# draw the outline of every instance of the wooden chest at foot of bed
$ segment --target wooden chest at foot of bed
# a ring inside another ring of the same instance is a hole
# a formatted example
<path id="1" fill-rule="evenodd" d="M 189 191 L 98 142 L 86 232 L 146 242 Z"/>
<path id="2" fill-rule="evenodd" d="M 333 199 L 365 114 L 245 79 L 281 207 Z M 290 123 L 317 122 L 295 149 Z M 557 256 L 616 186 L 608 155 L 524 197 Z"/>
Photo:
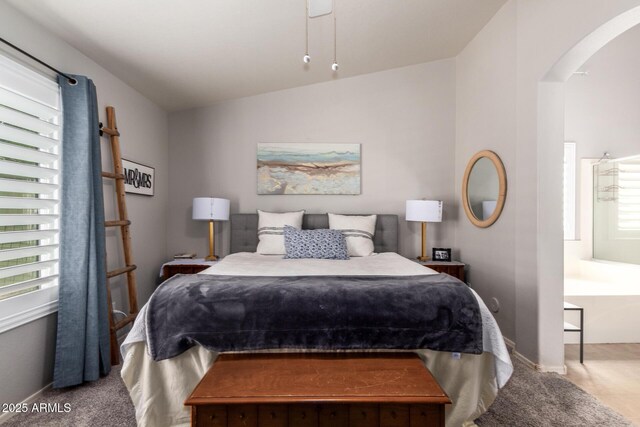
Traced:
<path id="1" fill-rule="evenodd" d="M 439 404 L 426 405 L 352 404 L 307 404 L 273 405 L 197 405 L 192 407 L 192 426 L 232 427 L 408 427 L 445 426 L 444 419 L 444 406 Z"/>
<path id="2" fill-rule="evenodd" d="M 444 426 L 444 408 L 450 401 L 416 353 L 284 353 L 226 354 L 220 356 L 184 404 L 192 407 L 192 426 L 241 427 L 401 427 Z"/>

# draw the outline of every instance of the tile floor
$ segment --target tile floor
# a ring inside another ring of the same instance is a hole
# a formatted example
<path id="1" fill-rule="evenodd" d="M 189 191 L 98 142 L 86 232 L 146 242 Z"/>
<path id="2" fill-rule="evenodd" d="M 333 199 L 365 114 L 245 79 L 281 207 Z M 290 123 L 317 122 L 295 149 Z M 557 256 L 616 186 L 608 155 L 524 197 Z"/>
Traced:
<path id="1" fill-rule="evenodd" d="M 567 374 L 566 378 L 621 414 L 638 426 L 640 426 L 640 344 L 586 344 L 584 351 L 584 365 L 579 364 L 579 345 L 565 345 L 565 363 L 567 367 Z"/>

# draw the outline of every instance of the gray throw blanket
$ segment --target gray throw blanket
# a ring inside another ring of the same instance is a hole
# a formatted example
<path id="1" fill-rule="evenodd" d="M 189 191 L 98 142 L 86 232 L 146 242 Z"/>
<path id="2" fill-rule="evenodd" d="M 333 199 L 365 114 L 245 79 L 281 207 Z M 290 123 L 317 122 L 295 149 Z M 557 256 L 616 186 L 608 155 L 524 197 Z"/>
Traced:
<path id="1" fill-rule="evenodd" d="M 446 274 L 415 276 L 314 276 L 268 277 L 193 275 L 177 275 L 160 285 L 150 300 L 147 315 L 147 334 L 151 354 L 156 361 L 174 357 L 196 344 L 217 352 L 274 349 L 312 349 L 333 350 L 356 349 L 425 349 L 482 354 L 482 319 L 476 298 L 464 283 Z"/>

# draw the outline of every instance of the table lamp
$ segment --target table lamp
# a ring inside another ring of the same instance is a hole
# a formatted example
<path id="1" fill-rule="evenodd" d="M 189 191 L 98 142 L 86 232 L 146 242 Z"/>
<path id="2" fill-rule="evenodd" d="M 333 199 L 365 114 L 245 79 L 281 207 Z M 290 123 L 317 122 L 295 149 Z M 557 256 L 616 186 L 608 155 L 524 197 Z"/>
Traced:
<path id="1" fill-rule="evenodd" d="M 214 242 L 214 220 L 220 220 L 225 221 L 229 219 L 229 211 L 230 201 L 226 199 L 207 197 L 199 197 L 193 199 L 193 213 L 192 218 L 195 220 L 209 220 L 209 255 L 204 259 L 208 261 L 214 261 L 219 258 L 215 255 Z"/>
<path id="2" fill-rule="evenodd" d="M 442 213 L 443 201 L 422 200 L 406 200 L 406 220 L 422 222 L 422 255 L 416 258 L 420 261 L 427 261 L 431 258 L 426 255 L 426 222 L 442 222 Z"/>

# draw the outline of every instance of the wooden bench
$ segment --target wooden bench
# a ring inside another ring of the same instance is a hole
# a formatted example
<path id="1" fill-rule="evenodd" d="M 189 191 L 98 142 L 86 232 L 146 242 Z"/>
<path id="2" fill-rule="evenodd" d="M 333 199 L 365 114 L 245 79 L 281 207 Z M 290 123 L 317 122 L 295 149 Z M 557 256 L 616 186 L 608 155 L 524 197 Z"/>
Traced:
<path id="1" fill-rule="evenodd" d="M 279 353 L 225 354 L 220 356 L 186 401 L 185 405 L 191 406 L 192 426 L 233 427 L 420 427 L 445 425 L 444 405 L 452 403 L 416 353 L 402 353 Z"/>

